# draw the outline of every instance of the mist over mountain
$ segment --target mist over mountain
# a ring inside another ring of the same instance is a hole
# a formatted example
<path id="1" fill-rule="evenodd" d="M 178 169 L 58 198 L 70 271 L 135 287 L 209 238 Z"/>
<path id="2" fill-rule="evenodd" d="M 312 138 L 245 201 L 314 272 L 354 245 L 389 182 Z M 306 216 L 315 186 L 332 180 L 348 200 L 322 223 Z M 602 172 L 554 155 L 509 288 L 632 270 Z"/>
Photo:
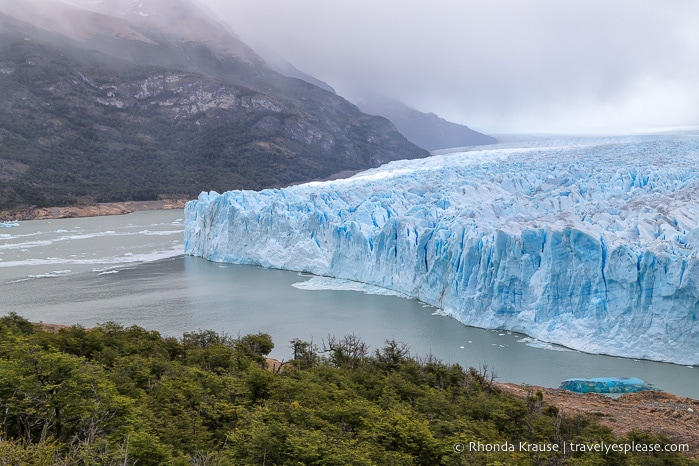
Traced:
<path id="1" fill-rule="evenodd" d="M 378 94 L 374 92 L 365 91 L 356 96 L 357 92 L 352 92 L 344 96 L 357 105 L 361 111 L 373 115 L 381 116 L 390 120 L 396 127 L 409 141 L 426 150 L 433 150 L 476 145 L 493 144 L 498 141 L 494 138 L 473 130 L 466 126 L 451 122 L 439 117 L 433 113 L 427 113 L 414 109 L 399 101 Z M 298 78 L 334 93 L 335 89 L 328 84 L 300 70 L 288 61 L 263 45 L 258 45 L 256 50 L 261 52 L 266 62 L 276 71 L 286 76 Z"/>
<path id="2" fill-rule="evenodd" d="M 363 114 L 357 107 L 331 92 L 300 79 L 286 77 L 271 68 L 226 26 L 187 0 L 100 1 L 9 0 L 0 4 L 0 191 L 0 208 L 58 205 L 85 202 L 156 198 L 160 196 L 196 196 L 201 190 L 260 189 L 327 177 L 337 172 L 374 167 L 393 159 L 427 157 L 428 153 L 406 140 L 387 119 Z"/>
<path id="3" fill-rule="evenodd" d="M 308 74 L 300 70 L 290 62 L 272 50 L 263 45 L 255 46 L 256 52 L 260 54 L 268 65 L 274 70 L 285 76 L 292 78 L 297 78 L 319 87 L 329 92 L 337 93 L 335 89 L 327 83 Z"/>
<path id="4" fill-rule="evenodd" d="M 366 93 L 361 97 L 355 100 L 357 105 L 365 113 L 382 116 L 390 120 L 407 139 L 418 146 L 428 150 L 435 150 L 476 145 L 493 144 L 497 142 L 495 138 L 475 131 L 466 126 L 447 121 L 433 113 L 424 113 L 409 107 L 401 102 L 373 93 Z"/>

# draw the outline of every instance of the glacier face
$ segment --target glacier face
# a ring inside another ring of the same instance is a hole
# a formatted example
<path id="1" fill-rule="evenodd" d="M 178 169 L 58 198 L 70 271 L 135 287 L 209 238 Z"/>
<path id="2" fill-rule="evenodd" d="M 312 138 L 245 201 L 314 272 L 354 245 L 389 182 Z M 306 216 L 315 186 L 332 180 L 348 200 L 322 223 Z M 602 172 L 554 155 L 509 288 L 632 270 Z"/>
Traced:
<path id="1" fill-rule="evenodd" d="M 343 180 L 310 183 L 277 190 L 203 193 L 185 208 L 185 253 L 214 261 L 262 265 L 357 281 L 391 289 L 437 307 L 467 325 L 521 332 L 536 338 L 588 352 L 699 365 L 699 136 L 677 135 L 551 140 L 439 155 L 419 160 L 397 161 Z"/>

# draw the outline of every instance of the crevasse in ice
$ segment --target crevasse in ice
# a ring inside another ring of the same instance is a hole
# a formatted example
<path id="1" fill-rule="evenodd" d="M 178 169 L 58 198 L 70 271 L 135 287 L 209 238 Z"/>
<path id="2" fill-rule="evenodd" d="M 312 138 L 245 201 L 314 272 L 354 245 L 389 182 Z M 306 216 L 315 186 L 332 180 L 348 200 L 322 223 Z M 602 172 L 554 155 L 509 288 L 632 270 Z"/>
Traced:
<path id="1" fill-rule="evenodd" d="M 393 162 L 344 180 L 317 182 L 275 190 L 204 193 L 185 207 L 185 253 L 215 261 L 260 265 L 364 282 L 400 292 L 437 307 L 466 325 L 515 331 L 583 351 L 699 365 L 699 136 L 675 135 L 555 140 L 443 154 L 420 160 Z"/>

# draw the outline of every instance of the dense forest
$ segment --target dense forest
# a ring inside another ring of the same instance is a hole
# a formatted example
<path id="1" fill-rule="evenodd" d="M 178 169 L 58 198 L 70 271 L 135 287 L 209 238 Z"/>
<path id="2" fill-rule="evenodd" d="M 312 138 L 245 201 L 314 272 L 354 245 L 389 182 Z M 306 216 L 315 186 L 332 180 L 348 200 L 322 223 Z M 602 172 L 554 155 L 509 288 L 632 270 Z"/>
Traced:
<path id="1" fill-rule="evenodd" d="M 50 332 L 13 313 L 0 318 L 0 465 L 98 464 L 103 465 L 223 465 L 234 464 L 279 465 L 451 465 L 480 464 L 503 465 L 682 465 L 699 464 L 675 453 L 627 453 L 531 451 L 469 451 L 455 446 L 470 442 L 551 445 L 592 442 L 668 443 L 666 439 L 635 431 L 620 439 L 588 417 L 567 417 L 542 402 L 540 391 L 523 400 L 496 389 L 489 371 L 446 364 L 429 357 L 412 357 L 406 345 L 389 339 L 382 348 L 371 351 L 357 336 L 329 337 L 319 346 L 298 340 L 290 342 L 291 360 L 271 367 L 265 357 L 275 347 L 269 335 L 263 333 L 235 338 L 206 330 L 183 334 L 182 338 L 163 337 L 157 332 L 108 322 L 90 330 L 77 326 Z"/>

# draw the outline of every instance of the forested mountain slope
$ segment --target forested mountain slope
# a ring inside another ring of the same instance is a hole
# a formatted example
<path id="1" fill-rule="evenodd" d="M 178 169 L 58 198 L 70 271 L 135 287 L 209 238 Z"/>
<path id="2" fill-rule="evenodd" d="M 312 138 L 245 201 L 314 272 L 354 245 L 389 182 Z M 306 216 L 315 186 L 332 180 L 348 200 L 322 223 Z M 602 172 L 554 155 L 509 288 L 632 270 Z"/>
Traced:
<path id="1" fill-rule="evenodd" d="M 82 8 L 96 3 L 74 6 L 55 0 L 44 2 L 9 0 L 0 7 L 0 210 L 30 205 L 47 206 L 82 202 L 155 199 L 159 196 L 196 196 L 201 190 L 260 189 L 325 177 L 346 170 L 357 170 L 375 166 L 390 160 L 428 156 L 427 152 L 408 142 L 387 119 L 366 115 L 341 97 L 301 80 L 282 76 L 271 69 L 232 33 L 187 2 L 140 2 L 151 9 L 117 17 Z M 133 2 L 120 2 L 131 9 Z"/>

